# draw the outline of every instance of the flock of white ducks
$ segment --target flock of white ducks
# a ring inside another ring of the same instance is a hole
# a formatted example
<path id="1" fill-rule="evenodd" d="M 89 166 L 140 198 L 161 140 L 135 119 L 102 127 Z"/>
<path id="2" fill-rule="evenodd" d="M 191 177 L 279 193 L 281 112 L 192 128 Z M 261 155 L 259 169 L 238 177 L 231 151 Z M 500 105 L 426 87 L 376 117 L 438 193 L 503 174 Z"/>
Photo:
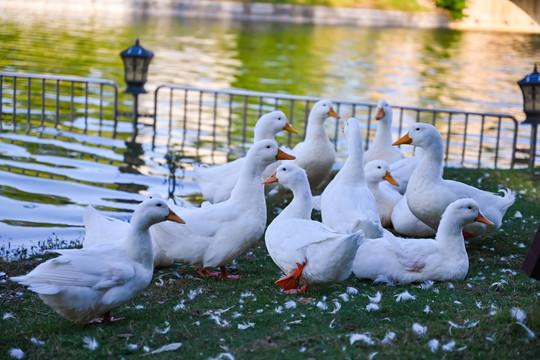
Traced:
<path id="1" fill-rule="evenodd" d="M 343 281 L 353 272 L 357 277 L 399 284 L 429 280 L 452 280 L 465 278 L 469 264 L 463 236 L 477 236 L 499 227 L 506 211 L 515 201 L 515 193 L 507 189 L 500 196 L 442 177 L 443 141 L 436 128 L 428 124 L 414 123 L 405 136 L 393 143 L 391 130 L 392 108 L 382 99 L 376 109 L 377 131 L 369 150 L 364 152 L 360 123 L 354 118 L 349 118 L 342 126 L 348 145 L 348 159 L 319 197 L 322 222 L 311 220 L 314 200 L 312 194 L 328 177 L 335 160 L 335 151 L 323 125 L 328 117 L 339 118 L 330 100 L 320 100 L 312 107 L 307 123 L 305 139 L 287 154 L 278 148 L 275 137 L 281 129 L 296 133 L 280 110 L 261 116 L 255 127 L 255 141 L 245 157 L 224 165 L 196 167 L 197 182 L 210 205 L 199 207 L 189 204 L 179 207 L 167 203 L 156 194 L 150 195 L 136 208 L 130 223 L 103 216 L 89 206 L 83 215 L 86 234 L 82 249 L 56 251 L 62 256 L 47 261 L 26 275 L 11 278 L 39 294 L 43 301 L 69 320 L 84 323 L 97 320 L 114 321 L 110 312 L 130 299 L 149 284 L 154 267 L 166 266 L 176 261 L 191 265 L 202 275 L 217 275 L 225 279 L 236 278 L 227 273 L 227 264 L 254 246 L 264 233 L 267 249 L 272 259 L 285 275 L 275 282 L 286 292 L 306 292 L 309 286 Z M 294 195 L 289 205 L 266 227 L 267 215 L 264 187 L 278 183 L 291 190 Z M 405 157 L 394 145 L 409 144 L 416 147 L 415 157 Z M 395 236 L 388 227 L 405 236 L 434 238 L 405 238 Z M 209 272 L 218 267 L 220 272 Z"/>

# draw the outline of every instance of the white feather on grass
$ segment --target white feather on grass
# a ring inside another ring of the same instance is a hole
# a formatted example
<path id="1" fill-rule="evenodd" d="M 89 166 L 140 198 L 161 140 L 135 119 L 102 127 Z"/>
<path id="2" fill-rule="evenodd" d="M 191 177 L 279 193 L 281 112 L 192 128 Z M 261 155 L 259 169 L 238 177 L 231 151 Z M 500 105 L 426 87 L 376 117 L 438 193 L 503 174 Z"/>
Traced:
<path id="1" fill-rule="evenodd" d="M 82 345 L 87 348 L 92 351 L 93 351 L 98 348 L 99 345 L 95 338 L 85 337 L 82 341 L 86 344 Z"/>
<path id="2" fill-rule="evenodd" d="M 368 345 L 372 345 L 375 343 L 374 342 L 369 335 L 369 333 L 365 333 L 361 334 L 351 334 L 350 337 L 350 343 L 351 345 L 355 343 L 357 341 L 361 341 Z"/>
<path id="3" fill-rule="evenodd" d="M 163 346 L 149 353 L 150 354 L 156 354 L 161 353 L 167 351 L 172 351 L 176 350 L 182 346 L 182 343 L 180 342 L 176 342 L 178 343 L 171 343 Z"/>
<path id="4" fill-rule="evenodd" d="M 416 296 L 411 295 L 408 291 L 405 291 L 399 294 L 393 296 L 396 297 L 396 302 L 411 300 L 416 300 Z"/>
<path id="5" fill-rule="evenodd" d="M 431 339 L 428 343 L 428 345 L 432 353 L 435 353 L 438 349 L 440 345 L 439 340 L 435 339 Z"/>
<path id="6" fill-rule="evenodd" d="M 442 350 L 448 352 L 453 351 L 454 348 L 456 344 L 455 340 L 451 340 L 446 344 L 442 346 Z"/>
<path id="7" fill-rule="evenodd" d="M 15 358 L 18 359 L 22 359 L 24 357 L 24 353 L 21 349 L 17 348 L 11 348 L 9 352 L 10 356 Z"/>
<path id="8" fill-rule="evenodd" d="M 292 309 L 296 308 L 297 305 L 295 301 L 291 300 L 290 300 L 285 303 L 285 308 L 288 309 Z"/>
<path id="9" fill-rule="evenodd" d="M 426 335 L 427 331 L 427 326 L 422 326 L 422 325 L 418 323 L 414 323 L 412 326 L 412 330 L 419 336 L 423 336 Z"/>
<path id="10" fill-rule="evenodd" d="M 9 313 L 4 313 L 3 318 L 3 320 L 6 320 L 11 318 L 15 318 L 15 316 L 13 314 Z"/>
<path id="11" fill-rule="evenodd" d="M 45 341 L 40 340 L 34 337 L 31 337 L 31 342 L 37 345 L 44 345 L 45 343 Z"/>
<path id="12" fill-rule="evenodd" d="M 249 322 L 243 322 L 242 324 L 238 324 L 238 326 L 237 326 L 239 330 L 244 330 L 255 326 L 255 323 Z"/>
<path id="13" fill-rule="evenodd" d="M 369 312 L 372 311 L 376 311 L 380 309 L 379 305 L 375 303 L 371 303 L 366 306 L 366 310 Z"/>
<path id="14" fill-rule="evenodd" d="M 376 291 L 378 292 L 372 297 L 371 298 L 368 294 L 368 299 L 369 299 L 371 303 L 379 303 L 381 301 L 382 297 L 382 295 L 380 291 Z"/>
<path id="15" fill-rule="evenodd" d="M 394 332 L 387 332 L 385 336 L 381 342 L 381 343 L 386 345 L 391 344 L 396 337 L 396 333 Z"/>
<path id="16" fill-rule="evenodd" d="M 165 321 L 165 328 L 161 330 L 156 328 L 155 331 L 157 333 L 162 334 L 166 334 L 168 333 L 170 329 L 170 325 L 168 321 Z"/>

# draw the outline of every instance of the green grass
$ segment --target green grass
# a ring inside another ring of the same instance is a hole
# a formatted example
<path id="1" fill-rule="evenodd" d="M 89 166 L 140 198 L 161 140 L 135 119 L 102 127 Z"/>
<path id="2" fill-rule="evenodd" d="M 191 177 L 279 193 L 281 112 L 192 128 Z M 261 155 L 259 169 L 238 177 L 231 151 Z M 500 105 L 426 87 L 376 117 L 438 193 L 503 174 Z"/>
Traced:
<path id="1" fill-rule="evenodd" d="M 20 348 L 28 359 L 46 358 L 63 359 L 88 358 L 135 358 L 168 344 L 183 343 L 177 350 L 150 355 L 151 358 L 209 359 L 226 352 L 238 359 L 366 358 L 375 353 L 375 359 L 415 358 L 486 359 L 540 358 L 540 282 L 529 278 L 519 270 L 537 228 L 540 211 L 540 170 L 511 171 L 446 169 L 445 177 L 463 181 L 494 192 L 502 185 L 518 191 L 517 201 L 508 211 L 501 229 L 483 238 L 472 240 L 467 245 L 470 261 L 470 270 L 465 280 L 448 283 L 435 283 L 425 290 L 418 284 L 393 287 L 351 277 L 343 283 L 310 289 L 306 295 L 284 295 L 273 282 L 282 275 L 267 254 L 262 240 L 257 248 L 241 257 L 231 266 L 232 272 L 241 275 L 240 280 L 230 281 L 199 277 L 191 268 L 179 264 L 157 271 L 150 286 L 113 314 L 127 319 L 111 325 L 76 325 L 64 319 L 42 303 L 38 296 L 6 278 L 10 276 L 24 274 L 51 255 L 43 256 L 10 263 L 0 262 L 2 272 L 0 294 L 0 317 L 13 316 L 0 320 L 0 358 L 9 358 L 9 349 Z M 274 217 L 277 209 L 286 205 L 289 198 L 280 196 L 268 199 L 269 220 Z M 527 316 L 524 324 L 536 334 L 529 339 L 526 330 L 510 315 L 513 307 L 523 310 Z M 455 341 L 454 350 L 430 352 L 428 341 L 437 339 L 441 346 Z M 369 297 L 378 292 L 382 294 L 379 310 L 368 312 Z M 415 322 L 427 327 L 427 334 L 419 337 L 411 330 Z M 352 334 L 365 334 L 374 342 L 370 345 L 360 340 L 351 344 Z M 396 302 L 396 295 L 406 291 L 415 296 L 415 300 Z M 94 338 L 99 345 L 94 351 L 84 347 L 84 337 Z M 390 332 L 395 332 L 395 340 L 388 345 L 380 342 Z M 242 330 L 237 326 L 251 323 L 255 325 Z M 32 343 L 32 338 L 44 341 L 43 345 Z M 518 210 L 523 217 L 515 216 Z M 462 327 L 452 327 L 450 322 Z"/>

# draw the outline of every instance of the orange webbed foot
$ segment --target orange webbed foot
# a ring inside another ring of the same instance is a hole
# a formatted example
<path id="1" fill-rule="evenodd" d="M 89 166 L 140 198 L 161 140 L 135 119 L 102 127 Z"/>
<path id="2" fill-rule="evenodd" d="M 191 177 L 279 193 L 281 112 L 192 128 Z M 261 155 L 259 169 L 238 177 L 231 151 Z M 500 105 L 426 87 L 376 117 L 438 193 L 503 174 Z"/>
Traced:
<path id="1" fill-rule="evenodd" d="M 296 264 L 299 266 L 288 275 L 274 282 L 279 286 L 285 291 L 296 290 L 302 277 L 302 272 L 307 263 L 307 259 L 301 264 Z"/>

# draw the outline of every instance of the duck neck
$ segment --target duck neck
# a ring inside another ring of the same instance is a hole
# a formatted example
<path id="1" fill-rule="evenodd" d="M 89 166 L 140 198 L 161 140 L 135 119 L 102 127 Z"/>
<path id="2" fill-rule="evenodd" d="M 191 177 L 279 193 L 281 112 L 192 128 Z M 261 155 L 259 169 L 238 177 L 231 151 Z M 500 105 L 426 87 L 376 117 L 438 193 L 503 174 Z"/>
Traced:
<path id="1" fill-rule="evenodd" d="M 257 123 L 254 130 L 254 143 L 263 140 L 267 139 L 273 141 L 277 146 L 277 142 L 275 139 L 275 133 L 267 129 L 263 126 L 262 125 L 256 126 L 260 123 Z"/>
<path id="2" fill-rule="evenodd" d="M 450 217 L 444 214 L 440 222 L 436 235 L 437 244 L 450 254 L 455 254 L 459 255 L 466 251 L 465 246 L 463 234 L 463 224 L 460 224 Z"/>
<path id="3" fill-rule="evenodd" d="M 347 138 L 348 146 L 348 156 L 343 167 L 336 176 L 337 177 L 348 179 L 353 182 L 363 182 L 365 181 L 363 157 L 364 152 L 363 147 L 362 141 L 355 137 L 355 138 L 350 136 Z"/>
<path id="4" fill-rule="evenodd" d="M 392 146 L 392 142 L 391 125 L 390 127 L 391 121 L 391 115 L 387 113 L 386 117 L 378 121 L 377 130 L 373 142 L 373 147 L 383 146 L 388 147 Z"/>
<path id="5" fill-rule="evenodd" d="M 326 139 L 329 143 L 329 141 L 324 124 L 326 117 L 322 118 L 318 118 L 314 115 L 310 115 L 307 122 L 306 131 L 305 141 L 309 141 L 317 139 Z"/>
<path id="6" fill-rule="evenodd" d="M 149 268 L 153 269 L 153 250 L 151 238 L 149 231 L 150 224 L 143 220 L 145 219 L 140 219 L 138 214 L 135 212 L 131 220 L 129 228 L 126 234 L 125 240 L 122 246 L 124 251 L 132 258 L 136 261 L 142 264 L 145 268 Z"/>
<path id="7" fill-rule="evenodd" d="M 436 179 L 441 178 L 441 169 L 443 161 L 443 148 L 442 143 L 436 142 L 429 144 L 429 146 L 424 148 L 423 155 L 421 160 L 415 172 L 422 174 L 422 177 L 430 177 Z"/>
<path id="8" fill-rule="evenodd" d="M 264 164 L 248 157 L 244 163 L 239 173 L 238 179 L 236 184 L 231 192 L 230 200 L 241 204 L 245 204 L 249 207 L 255 204 L 265 203 L 264 192 L 264 186 L 262 183 L 262 174 L 265 168 L 269 164 Z"/>
<path id="9" fill-rule="evenodd" d="M 290 187 L 293 193 L 293 198 L 289 205 L 278 215 L 278 218 L 294 218 L 310 220 L 313 207 L 312 200 L 312 196 L 307 178 Z"/>

